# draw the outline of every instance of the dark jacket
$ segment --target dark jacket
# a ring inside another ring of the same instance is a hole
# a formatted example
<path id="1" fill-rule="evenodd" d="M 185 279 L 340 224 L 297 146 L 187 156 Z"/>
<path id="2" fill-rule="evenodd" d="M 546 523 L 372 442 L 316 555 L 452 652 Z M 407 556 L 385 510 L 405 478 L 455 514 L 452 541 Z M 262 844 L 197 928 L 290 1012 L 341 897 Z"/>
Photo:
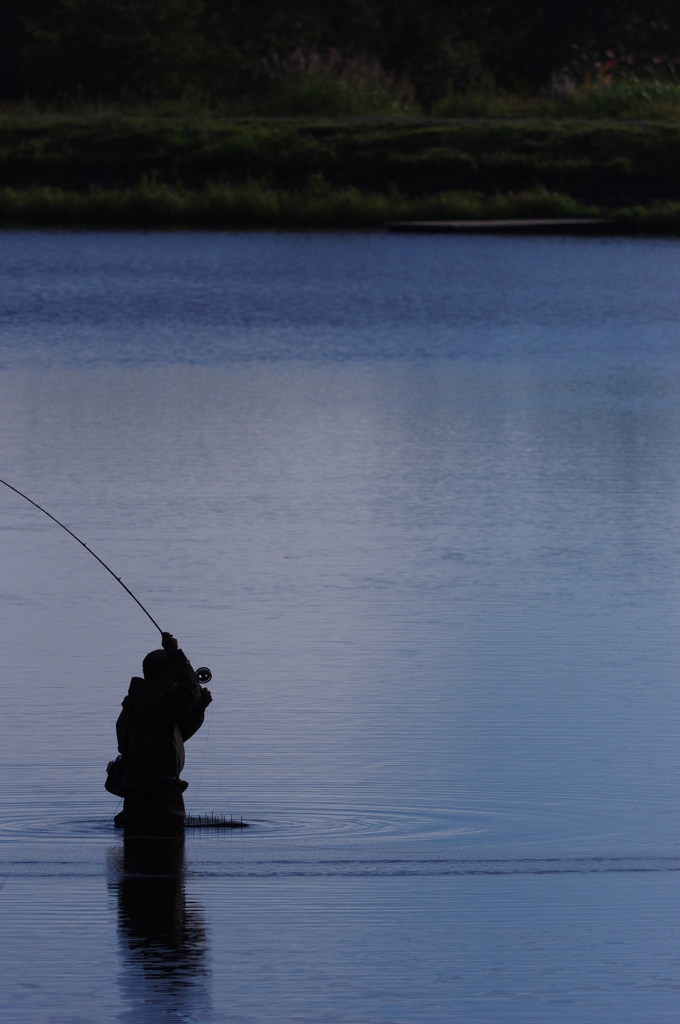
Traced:
<path id="1" fill-rule="evenodd" d="M 201 705 L 201 689 L 191 665 L 181 650 L 170 655 L 176 681 L 172 688 L 164 692 L 142 678 L 132 677 L 128 694 L 122 702 L 123 709 L 116 724 L 119 751 L 127 760 L 126 797 L 135 793 L 150 795 L 156 790 L 165 790 L 169 786 L 182 792 L 187 786 L 179 777 L 185 762 L 184 742 L 200 728 L 204 720 L 204 711 Z"/>

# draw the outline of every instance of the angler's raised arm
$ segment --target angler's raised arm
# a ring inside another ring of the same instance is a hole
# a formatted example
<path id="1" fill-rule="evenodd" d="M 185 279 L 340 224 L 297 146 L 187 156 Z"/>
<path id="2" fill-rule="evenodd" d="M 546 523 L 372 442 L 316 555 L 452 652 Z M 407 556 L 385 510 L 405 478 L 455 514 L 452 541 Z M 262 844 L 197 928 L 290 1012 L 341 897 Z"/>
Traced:
<path id="1" fill-rule="evenodd" d="M 159 709 L 160 714 L 166 722 L 178 724 L 183 717 L 196 706 L 200 704 L 202 691 L 194 671 L 183 651 L 179 649 L 177 640 L 169 634 L 163 633 L 163 648 L 166 652 L 167 662 L 167 673 L 172 679 L 174 685 L 164 693 L 161 699 Z"/>

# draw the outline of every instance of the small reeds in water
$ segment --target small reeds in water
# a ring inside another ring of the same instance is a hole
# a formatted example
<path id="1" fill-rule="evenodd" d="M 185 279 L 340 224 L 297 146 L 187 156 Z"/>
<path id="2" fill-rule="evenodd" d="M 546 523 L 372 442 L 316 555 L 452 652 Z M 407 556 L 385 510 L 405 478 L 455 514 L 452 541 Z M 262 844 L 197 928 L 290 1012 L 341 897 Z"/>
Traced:
<path id="1" fill-rule="evenodd" d="M 240 820 L 234 820 L 232 816 L 226 817 L 226 815 L 212 813 L 204 815 L 187 815 L 185 822 L 185 827 L 190 828 L 215 828 L 240 829 L 250 827 L 249 823 L 243 821 L 242 815 Z"/>

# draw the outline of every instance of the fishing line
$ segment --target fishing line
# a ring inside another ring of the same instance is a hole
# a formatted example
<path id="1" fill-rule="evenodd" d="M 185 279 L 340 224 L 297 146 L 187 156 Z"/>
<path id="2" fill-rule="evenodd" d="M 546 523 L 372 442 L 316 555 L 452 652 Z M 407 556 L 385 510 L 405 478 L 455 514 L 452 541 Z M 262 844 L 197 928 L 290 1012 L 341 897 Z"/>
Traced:
<path id="1" fill-rule="evenodd" d="M 114 821 L 120 809 L 123 798 L 120 798 L 118 803 L 112 815 L 110 820 L 110 824 L 114 825 Z"/>
<path id="2" fill-rule="evenodd" d="M 22 492 L 4 480 L 0 478 L 0 482 L 23 498 L 47 516 L 63 529 L 91 554 L 113 577 L 133 599 L 159 631 L 163 635 L 163 631 L 147 610 L 132 592 L 103 560 L 83 541 L 55 517 L 45 509 Z"/>
<path id="3" fill-rule="evenodd" d="M 194 793 L 189 810 L 189 816 L 190 818 L 200 791 L 203 776 L 206 751 L 208 747 L 210 732 L 210 718 L 207 722 L 207 727 L 202 754 L 201 763 L 201 767 L 198 785 Z"/>

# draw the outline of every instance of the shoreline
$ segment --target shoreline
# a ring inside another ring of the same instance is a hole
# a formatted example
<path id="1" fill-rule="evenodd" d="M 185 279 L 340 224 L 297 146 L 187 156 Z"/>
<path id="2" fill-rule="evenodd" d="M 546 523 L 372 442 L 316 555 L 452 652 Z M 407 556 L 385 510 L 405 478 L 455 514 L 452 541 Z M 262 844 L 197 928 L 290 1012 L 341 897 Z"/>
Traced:
<path id="1" fill-rule="evenodd" d="M 216 186 L 194 191 L 163 185 L 146 184 L 130 189 L 92 188 L 84 192 L 50 187 L 0 188 L 0 228 L 62 228 L 246 230 L 265 229 L 296 230 L 386 230 L 405 233 L 532 233 L 609 235 L 613 234 L 680 235 L 680 201 L 608 209 L 579 202 L 572 197 L 539 189 L 519 194 L 485 196 L 470 191 L 449 192 L 413 198 L 347 189 L 312 188 L 290 191 L 252 184 Z"/>

